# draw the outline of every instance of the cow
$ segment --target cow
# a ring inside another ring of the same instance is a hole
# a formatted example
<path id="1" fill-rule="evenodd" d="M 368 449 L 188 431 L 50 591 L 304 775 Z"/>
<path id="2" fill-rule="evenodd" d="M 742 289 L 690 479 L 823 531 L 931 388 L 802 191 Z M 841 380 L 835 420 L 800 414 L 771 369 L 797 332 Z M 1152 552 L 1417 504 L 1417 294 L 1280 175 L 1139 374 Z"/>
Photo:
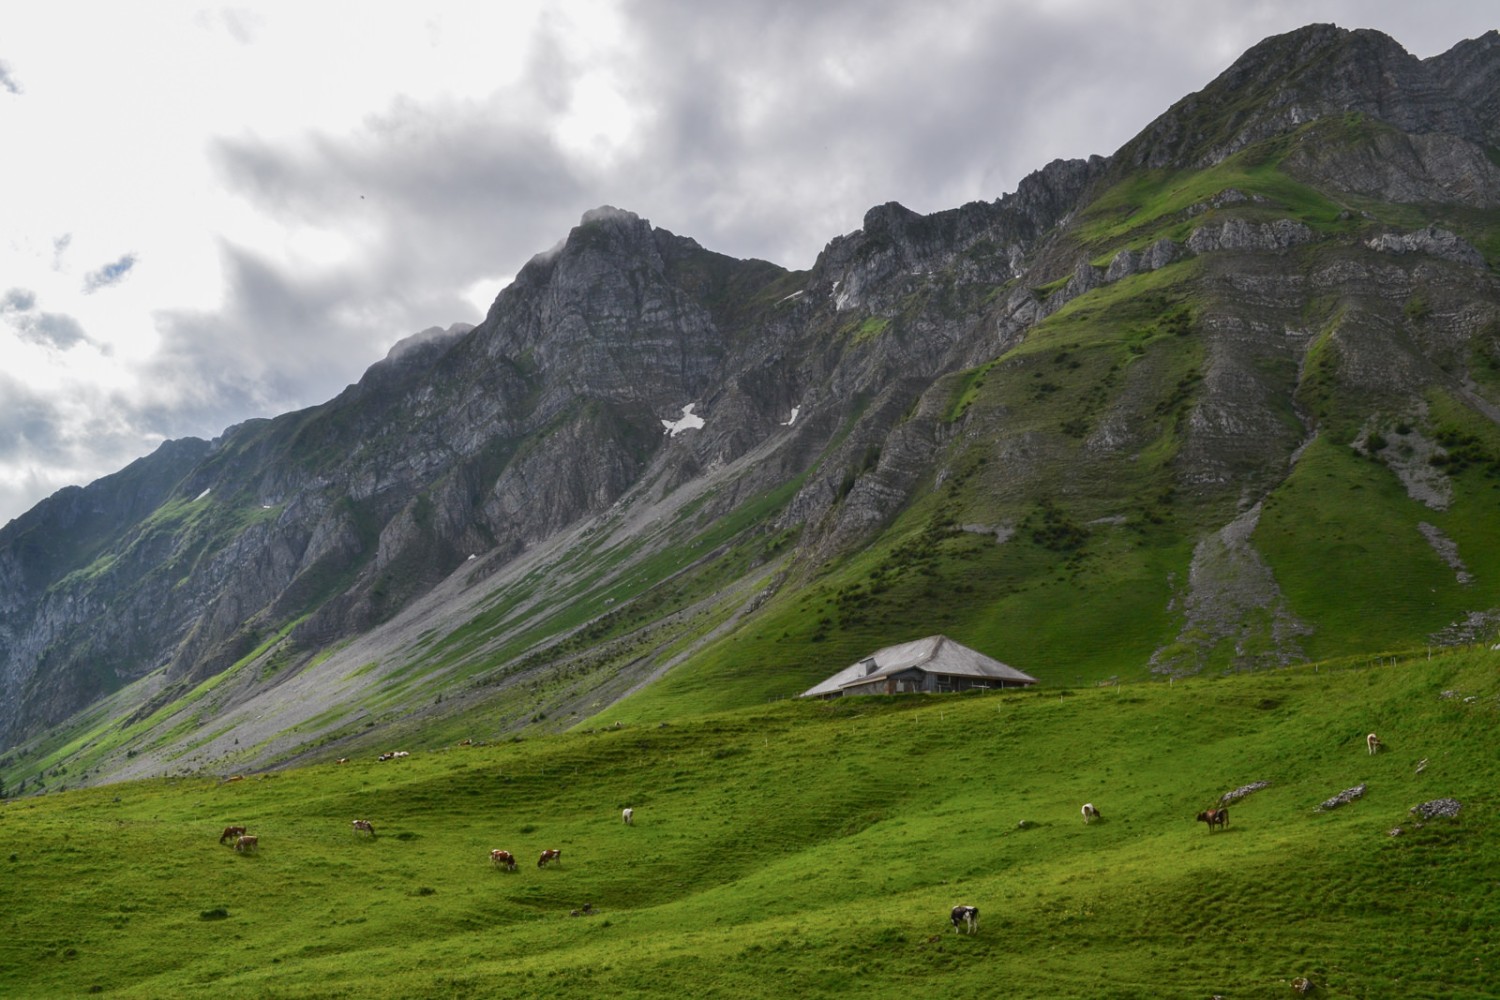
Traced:
<path id="1" fill-rule="evenodd" d="M 625 825 L 633 825 L 633 807 L 625 807 L 622 812 L 622 820 Z"/>
<path id="2" fill-rule="evenodd" d="M 561 853 L 560 849 L 546 849 L 541 852 L 537 865 L 538 868 L 542 868 L 552 861 L 560 861 Z"/>
<path id="3" fill-rule="evenodd" d="M 497 867 L 503 866 L 510 871 L 515 871 L 517 867 L 515 859 L 511 852 L 499 849 L 495 849 L 490 852 L 490 857 L 493 864 Z"/>
<path id="4" fill-rule="evenodd" d="M 373 838 L 376 834 L 371 822 L 363 819 L 356 819 L 352 821 L 352 832 L 357 833 L 362 832 L 366 832 Z"/>
<path id="5" fill-rule="evenodd" d="M 977 932 L 979 912 L 976 906 L 960 904 L 953 907 L 950 913 L 950 920 L 955 932 L 959 932 L 963 927 L 967 926 L 967 932 L 972 934 Z"/>
<path id="6" fill-rule="evenodd" d="M 1227 807 L 1210 809 L 1200 812 L 1195 820 L 1205 822 L 1208 826 L 1209 832 L 1212 833 L 1216 827 L 1227 827 L 1229 820 L 1229 816 Z"/>
<path id="7" fill-rule="evenodd" d="M 242 826 L 226 826 L 221 834 L 219 842 L 222 846 L 226 841 L 231 841 L 238 837 L 243 836 L 246 832 L 246 827 Z"/>
<path id="8" fill-rule="evenodd" d="M 1366 736 L 1367 750 L 1369 755 L 1374 755 L 1381 749 L 1383 745 L 1376 733 L 1372 732 Z"/>
<path id="9" fill-rule="evenodd" d="M 235 851 L 239 853 L 244 853 L 248 851 L 258 851 L 258 836 L 252 835 L 242 835 L 237 838 L 234 847 Z"/>
<path id="10" fill-rule="evenodd" d="M 1091 803 L 1084 803 L 1081 812 L 1082 812 L 1083 822 L 1087 825 L 1093 820 L 1102 818 L 1098 809 Z"/>

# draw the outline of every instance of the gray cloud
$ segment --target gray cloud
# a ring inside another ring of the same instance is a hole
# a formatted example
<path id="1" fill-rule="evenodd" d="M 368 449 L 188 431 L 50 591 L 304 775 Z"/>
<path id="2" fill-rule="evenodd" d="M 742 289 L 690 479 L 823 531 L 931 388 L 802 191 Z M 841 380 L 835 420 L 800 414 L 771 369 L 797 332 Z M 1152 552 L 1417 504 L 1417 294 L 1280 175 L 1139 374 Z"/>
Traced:
<path id="1" fill-rule="evenodd" d="M 135 417 L 135 404 L 112 393 L 80 387 L 65 401 L 6 373 L 0 371 L 0 398 L 6 401 L 0 409 L 0 463 L 19 472 L 0 478 L 0 524 L 6 521 L 44 497 L 65 486 L 78 484 L 118 469 L 155 448 L 161 439 Z"/>
<path id="2" fill-rule="evenodd" d="M 0 88 L 14 95 L 19 95 L 23 93 L 23 89 L 12 73 L 6 61 L 0 60 Z"/>
<path id="3" fill-rule="evenodd" d="M 295 270 L 236 245 L 223 245 L 221 255 L 228 286 L 227 300 L 222 310 L 161 312 L 157 318 L 163 342 L 149 369 L 151 426 L 170 438 L 187 434 L 212 437 L 226 426 L 252 416 L 268 416 L 329 399 L 378 358 L 370 357 L 370 345 L 386 337 L 392 342 L 409 334 L 416 315 L 462 316 L 474 312 L 452 287 L 401 285 L 390 266 L 355 265 L 312 273 Z"/>
<path id="4" fill-rule="evenodd" d="M 66 350 L 80 343 L 91 342 L 80 323 L 72 317 L 65 314 L 33 311 L 36 304 L 36 293 L 28 289 L 11 288 L 0 299 L 0 314 L 22 341 L 62 350 Z M 0 406 L 0 414 L 6 408 Z"/>
<path id="5" fill-rule="evenodd" d="M 13 288 L 8 290 L 0 301 L 0 313 L 9 312 L 26 312 L 34 307 L 36 299 L 35 293 L 27 289 Z"/>
<path id="6" fill-rule="evenodd" d="M 136 255 L 132 253 L 124 255 L 115 261 L 85 275 L 82 290 L 87 294 L 115 285 L 122 281 L 137 262 Z"/>
<path id="7" fill-rule="evenodd" d="M 90 342 L 90 338 L 76 319 L 65 314 L 45 312 L 28 313 L 13 318 L 10 323 L 22 340 L 60 350 L 66 350 L 81 343 Z"/>

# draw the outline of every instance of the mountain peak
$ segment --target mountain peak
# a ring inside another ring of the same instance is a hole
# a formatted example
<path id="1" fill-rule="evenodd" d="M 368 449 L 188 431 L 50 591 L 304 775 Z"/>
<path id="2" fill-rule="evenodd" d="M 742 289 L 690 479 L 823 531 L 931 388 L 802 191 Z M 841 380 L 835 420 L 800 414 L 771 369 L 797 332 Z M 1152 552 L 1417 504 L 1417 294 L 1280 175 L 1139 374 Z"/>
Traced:
<path id="1" fill-rule="evenodd" d="M 1250 145 L 1323 117 L 1360 112 L 1407 133 L 1446 133 L 1479 144 L 1493 141 L 1461 82 L 1446 72 L 1447 62 L 1418 60 L 1387 34 L 1371 29 L 1346 29 L 1330 24 L 1317 24 L 1267 38 L 1250 49 L 1205 88 L 1181 100 L 1122 148 L 1118 157 L 1126 166 L 1154 168 L 1204 166 L 1219 162 Z"/>
<path id="2" fill-rule="evenodd" d="M 608 205 L 602 205 L 584 212 L 579 223 L 580 227 L 601 223 L 610 223 L 631 226 L 644 223 L 649 227 L 649 221 L 643 219 L 635 213 Z"/>

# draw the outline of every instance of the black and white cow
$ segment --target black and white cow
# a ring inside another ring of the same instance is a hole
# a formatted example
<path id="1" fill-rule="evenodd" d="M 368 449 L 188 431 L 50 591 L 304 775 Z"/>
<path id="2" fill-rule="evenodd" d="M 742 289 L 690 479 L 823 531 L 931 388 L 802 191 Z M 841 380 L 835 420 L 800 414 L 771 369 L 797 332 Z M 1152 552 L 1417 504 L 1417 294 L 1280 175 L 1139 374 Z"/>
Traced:
<path id="1" fill-rule="evenodd" d="M 965 925 L 968 933 L 977 933 L 979 914 L 977 906 L 960 904 L 953 907 L 950 914 L 950 920 L 955 932 L 959 932 Z"/>

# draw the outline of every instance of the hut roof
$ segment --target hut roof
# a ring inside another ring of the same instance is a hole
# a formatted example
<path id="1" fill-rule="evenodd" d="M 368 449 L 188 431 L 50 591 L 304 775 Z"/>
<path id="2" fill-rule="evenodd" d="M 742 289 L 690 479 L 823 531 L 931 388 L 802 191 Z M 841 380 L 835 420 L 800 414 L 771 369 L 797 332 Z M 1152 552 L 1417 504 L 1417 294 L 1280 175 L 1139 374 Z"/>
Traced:
<path id="1" fill-rule="evenodd" d="M 997 660 L 939 634 L 882 649 L 842 670 L 802 693 L 803 698 L 833 694 L 846 687 L 914 668 L 933 674 L 990 678 L 1023 685 L 1038 683 L 1036 679 Z"/>

